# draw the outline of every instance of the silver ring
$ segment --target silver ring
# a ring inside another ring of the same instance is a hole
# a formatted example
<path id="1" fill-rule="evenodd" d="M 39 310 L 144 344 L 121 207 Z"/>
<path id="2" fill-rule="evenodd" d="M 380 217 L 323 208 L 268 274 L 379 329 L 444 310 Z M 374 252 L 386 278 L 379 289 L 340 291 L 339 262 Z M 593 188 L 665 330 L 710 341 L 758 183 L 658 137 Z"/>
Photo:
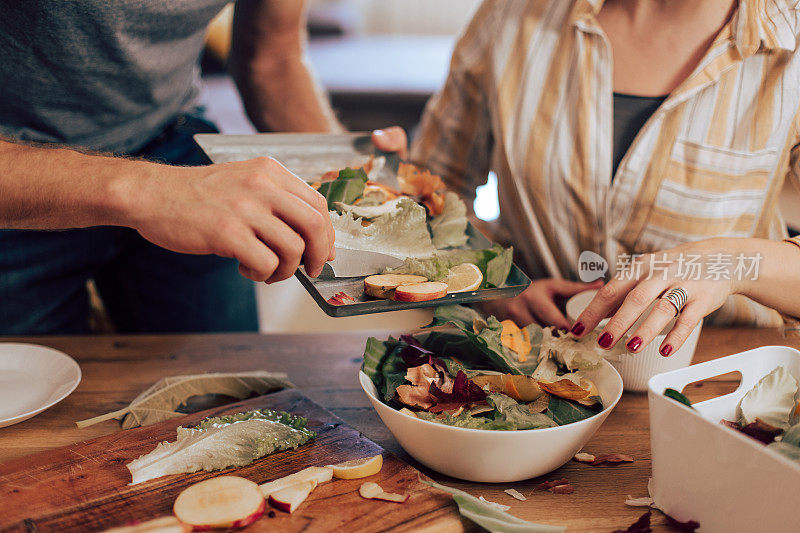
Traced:
<path id="1" fill-rule="evenodd" d="M 688 293 L 683 287 L 675 287 L 668 290 L 668 291 L 660 297 L 666 300 L 676 308 L 676 316 L 679 315 L 682 309 L 686 304 L 688 300 Z"/>

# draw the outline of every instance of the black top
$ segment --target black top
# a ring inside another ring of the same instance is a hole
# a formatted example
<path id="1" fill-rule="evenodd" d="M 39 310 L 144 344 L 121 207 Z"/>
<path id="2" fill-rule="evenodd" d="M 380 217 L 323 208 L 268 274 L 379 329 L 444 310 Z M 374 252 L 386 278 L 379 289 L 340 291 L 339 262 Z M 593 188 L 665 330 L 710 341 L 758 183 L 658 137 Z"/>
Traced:
<path id="1" fill-rule="evenodd" d="M 613 166 L 612 179 L 616 172 L 619 164 L 639 131 L 668 96 L 649 97 L 624 94 L 614 92 L 613 97 Z"/>

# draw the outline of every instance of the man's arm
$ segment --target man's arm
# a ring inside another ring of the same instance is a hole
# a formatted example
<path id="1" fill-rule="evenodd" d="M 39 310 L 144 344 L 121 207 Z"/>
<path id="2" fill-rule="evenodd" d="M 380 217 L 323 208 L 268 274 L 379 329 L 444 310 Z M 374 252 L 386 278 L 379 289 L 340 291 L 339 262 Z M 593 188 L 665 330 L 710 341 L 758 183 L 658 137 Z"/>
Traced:
<path id="1" fill-rule="evenodd" d="M 237 0 L 235 8 L 232 43 L 229 66 L 243 99 L 248 116 L 259 131 L 325 132 L 342 130 L 335 117 L 323 90 L 314 78 L 308 63 L 305 49 L 307 40 L 305 8 L 306 0 Z"/>
<path id="2" fill-rule="evenodd" d="M 292 276 L 302 258 L 308 272 L 317 276 L 325 262 L 333 257 L 333 232 L 324 198 L 274 160 L 268 158 L 199 167 L 176 167 L 151 162 L 84 153 L 69 149 L 26 145 L 0 139 L 0 228 L 23 229 L 61 229 L 105 225 L 129 226 L 153 243 L 176 252 L 194 254 L 214 254 L 239 260 L 242 274 L 256 281 L 274 282 Z"/>
<path id="3" fill-rule="evenodd" d="M 142 161 L 94 155 L 73 150 L 16 143 L 10 140 L 0 139 L 0 228 L 27 229 L 63 229 L 105 225 L 127 225 L 125 213 L 129 210 L 126 199 L 133 193 L 128 184 L 133 176 L 139 176 L 144 184 L 154 173 L 155 165 Z"/>

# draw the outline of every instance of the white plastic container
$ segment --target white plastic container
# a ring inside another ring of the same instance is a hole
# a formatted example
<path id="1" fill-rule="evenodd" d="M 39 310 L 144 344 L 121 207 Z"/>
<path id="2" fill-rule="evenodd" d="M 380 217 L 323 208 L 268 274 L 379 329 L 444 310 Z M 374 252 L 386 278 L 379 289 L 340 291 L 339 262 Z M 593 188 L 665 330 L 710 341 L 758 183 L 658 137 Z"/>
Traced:
<path id="1" fill-rule="evenodd" d="M 772 451 L 753 439 L 721 425 L 720 419 L 734 420 L 739 400 L 764 376 L 781 364 L 796 378 L 800 378 L 800 351 L 788 347 L 768 346 L 654 376 L 649 382 L 649 402 L 653 472 L 652 495 L 657 506 L 671 516 L 681 521 L 698 520 L 701 532 L 768 532 L 772 533 L 800 531 L 800 521 L 797 514 L 800 507 L 800 465 Z M 743 376 L 738 389 L 732 393 L 695 404 L 692 409 L 662 395 L 666 387 L 681 391 L 687 384 L 725 374 L 738 370 Z"/>
<path id="2" fill-rule="evenodd" d="M 405 451 L 421 463 L 438 472 L 461 479 L 480 482 L 513 482 L 546 474 L 568 462 L 589 440 L 608 416 L 622 395 L 622 381 L 618 373 L 607 361 L 589 376 L 598 388 L 604 407 L 600 413 L 581 421 L 557 427 L 516 431 L 484 430 L 456 427 L 423 420 L 401 412 L 381 402 L 377 396 L 375 386 L 366 374 L 359 372 L 359 381 L 375 410 Z"/>
<path id="3" fill-rule="evenodd" d="M 667 357 L 663 357 L 658 351 L 662 342 L 675 323 L 674 318 L 646 347 L 636 354 L 624 353 L 615 359 L 608 359 L 620 374 L 626 391 L 643 392 L 647 390 L 648 380 L 657 374 L 689 366 L 694 354 L 702 326 L 702 320 L 694 329 L 681 347 Z M 597 290 L 588 290 L 580 293 L 570 298 L 566 305 L 567 316 L 573 323 L 596 294 Z M 652 305 L 631 328 L 625 338 L 618 341 L 618 345 L 624 345 L 636 329 L 649 314 Z M 609 319 L 604 319 L 597 327 L 602 329 Z"/>

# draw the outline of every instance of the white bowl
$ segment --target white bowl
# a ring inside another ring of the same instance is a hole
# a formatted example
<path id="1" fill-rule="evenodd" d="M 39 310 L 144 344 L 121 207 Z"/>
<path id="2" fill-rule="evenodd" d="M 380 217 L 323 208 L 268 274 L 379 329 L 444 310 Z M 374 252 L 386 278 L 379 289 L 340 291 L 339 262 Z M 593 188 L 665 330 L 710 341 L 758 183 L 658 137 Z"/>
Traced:
<path id="1" fill-rule="evenodd" d="M 608 362 L 589 376 L 597 386 L 605 409 L 588 419 L 558 427 L 515 431 L 460 428 L 423 420 L 400 412 L 380 401 L 374 385 L 367 375 L 360 371 L 359 378 L 361 385 L 379 416 L 406 452 L 424 465 L 440 473 L 464 480 L 480 482 L 512 482 L 540 476 L 555 470 L 570 460 L 594 434 L 620 399 L 623 389 L 620 375 Z"/>
<path id="2" fill-rule="evenodd" d="M 620 374 L 626 391 L 634 391 L 639 392 L 646 391 L 649 379 L 654 375 L 690 366 L 702 326 L 702 320 L 694 329 L 681 347 L 667 357 L 663 357 L 658 350 L 666 335 L 675 324 L 674 318 L 648 345 L 637 354 L 624 353 L 615 360 L 610 361 Z M 575 321 L 580 314 L 592 300 L 598 290 L 589 290 L 577 294 L 569 299 L 566 305 L 567 316 L 571 322 Z M 623 339 L 617 342 L 625 344 L 639 325 L 649 314 L 654 302 L 634 324 Z M 596 328 L 601 330 L 609 320 L 604 318 Z"/>

